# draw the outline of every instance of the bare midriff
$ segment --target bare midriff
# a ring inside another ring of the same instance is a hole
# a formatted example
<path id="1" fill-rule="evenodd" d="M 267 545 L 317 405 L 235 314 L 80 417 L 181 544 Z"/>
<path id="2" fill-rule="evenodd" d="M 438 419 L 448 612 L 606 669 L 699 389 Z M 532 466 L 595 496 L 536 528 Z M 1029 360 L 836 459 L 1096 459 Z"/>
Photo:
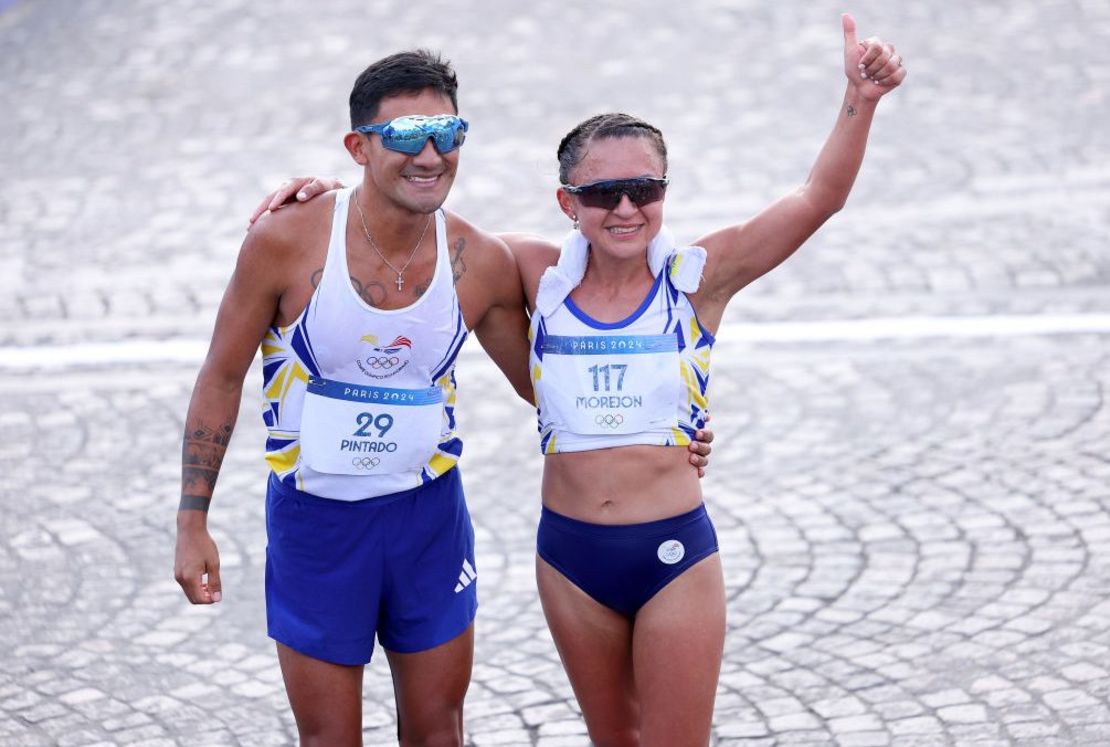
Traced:
<path id="1" fill-rule="evenodd" d="M 587 451 L 545 455 L 542 489 L 543 505 L 557 513 L 586 522 L 611 525 L 649 522 L 682 514 L 702 504 L 702 494 L 696 468 L 690 464 L 688 448 L 639 445 Z"/>

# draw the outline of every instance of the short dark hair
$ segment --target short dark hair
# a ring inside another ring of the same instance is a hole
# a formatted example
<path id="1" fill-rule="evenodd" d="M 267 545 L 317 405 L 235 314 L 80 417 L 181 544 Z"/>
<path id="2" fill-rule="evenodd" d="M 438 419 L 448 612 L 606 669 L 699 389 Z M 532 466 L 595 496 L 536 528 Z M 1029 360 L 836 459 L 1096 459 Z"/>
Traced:
<path id="1" fill-rule="evenodd" d="M 569 184 L 569 173 L 585 156 L 590 142 L 595 139 L 634 137 L 649 138 L 663 161 L 664 175 L 667 168 L 667 148 L 661 131 L 645 121 L 631 115 L 620 113 L 607 113 L 593 116 L 577 125 L 563 138 L 558 147 L 557 156 L 559 163 L 559 176 L 562 184 Z"/>
<path id="2" fill-rule="evenodd" d="M 351 92 L 349 103 L 352 129 L 359 126 L 373 123 L 383 99 L 397 94 L 414 94 L 427 89 L 432 89 L 448 97 L 457 113 L 457 77 L 449 61 L 444 59 L 436 52 L 420 49 L 390 55 L 373 63 L 358 76 Z"/>

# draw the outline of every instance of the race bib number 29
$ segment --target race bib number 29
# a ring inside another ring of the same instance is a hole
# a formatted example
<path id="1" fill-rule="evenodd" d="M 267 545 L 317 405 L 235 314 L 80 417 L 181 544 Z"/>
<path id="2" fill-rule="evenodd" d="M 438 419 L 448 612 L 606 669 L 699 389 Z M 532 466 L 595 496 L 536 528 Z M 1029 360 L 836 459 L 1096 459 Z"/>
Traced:
<path id="1" fill-rule="evenodd" d="M 301 445 L 303 462 L 310 468 L 322 473 L 358 475 L 398 473 L 420 469 L 434 453 L 438 445 L 442 426 L 442 391 L 435 387 L 414 390 L 367 386 L 315 378 L 308 383 L 301 423 Z"/>

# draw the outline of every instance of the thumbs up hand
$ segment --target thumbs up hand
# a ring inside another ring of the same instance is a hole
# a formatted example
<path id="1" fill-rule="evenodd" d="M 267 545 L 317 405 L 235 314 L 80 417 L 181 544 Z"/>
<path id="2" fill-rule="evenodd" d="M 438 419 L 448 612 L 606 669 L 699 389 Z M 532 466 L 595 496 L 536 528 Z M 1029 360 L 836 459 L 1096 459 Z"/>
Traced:
<path id="1" fill-rule="evenodd" d="M 845 47 L 845 72 L 849 80 L 864 99 L 875 101 L 901 84 L 907 73 L 901 57 L 896 51 L 894 45 L 873 36 L 861 41 L 857 40 L 855 21 L 850 14 L 843 14 L 842 19 Z"/>

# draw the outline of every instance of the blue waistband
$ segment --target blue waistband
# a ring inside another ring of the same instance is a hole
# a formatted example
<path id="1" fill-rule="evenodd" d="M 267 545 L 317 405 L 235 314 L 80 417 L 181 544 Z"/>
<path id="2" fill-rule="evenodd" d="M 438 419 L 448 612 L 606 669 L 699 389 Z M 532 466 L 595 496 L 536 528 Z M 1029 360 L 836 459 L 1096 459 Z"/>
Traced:
<path id="1" fill-rule="evenodd" d="M 694 509 L 679 515 L 649 522 L 630 524 L 597 524 L 583 521 L 562 515 L 546 507 L 542 507 L 541 520 L 552 528 L 573 533 L 616 538 L 629 537 L 647 537 L 672 534 L 675 529 L 700 520 L 708 515 L 704 503 Z"/>
<path id="2" fill-rule="evenodd" d="M 388 494 L 352 501 L 327 498 L 303 491 L 284 483 L 271 471 L 269 477 L 268 486 L 271 491 L 283 498 L 295 498 L 302 501 L 317 502 L 327 506 L 340 505 L 367 505 L 372 502 L 379 506 L 413 496 L 429 488 L 437 489 L 441 487 L 448 487 L 459 480 L 459 469 L 457 465 L 453 465 L 443 474 L 419 486 Z"/>

